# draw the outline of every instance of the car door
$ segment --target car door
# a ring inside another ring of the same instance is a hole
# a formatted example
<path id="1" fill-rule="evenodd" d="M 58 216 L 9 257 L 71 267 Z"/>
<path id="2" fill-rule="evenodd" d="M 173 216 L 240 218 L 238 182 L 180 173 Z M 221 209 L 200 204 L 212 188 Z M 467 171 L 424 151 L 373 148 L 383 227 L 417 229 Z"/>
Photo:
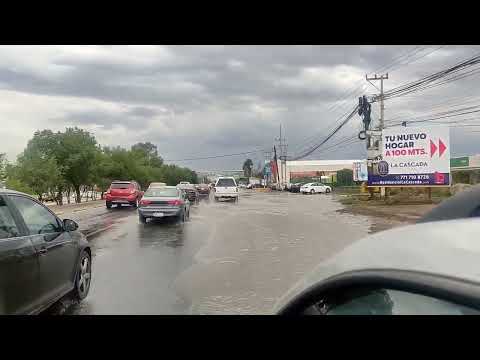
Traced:
<path id="1" fill-rule="evenodd" d="M 39 260 L 32 242 L 21 222 L 18 214 L 11 203 L 9 203 L 5 196 L 0 196 L 0 314 L 19 314 L 28 313 L 40 305 L 40 298 L 41 292 L 40 279 Z"/>
<path id="2" fill-rule="evenodd" d="M 78 253 L 78 249 L 73 238 L 68 232 L 64 231 L 62 222 L 47 208 L 42 204 L 28 197 L 19 195 L 10 195 L 9 199 L 13 203 L 20 214 L 25 226 L 28 230 L 35 249 L 39 254 L 40 280 L 43 301 L 48 301 L 64 294 L 73 288 L 74 284 L 74 274 Z"/>

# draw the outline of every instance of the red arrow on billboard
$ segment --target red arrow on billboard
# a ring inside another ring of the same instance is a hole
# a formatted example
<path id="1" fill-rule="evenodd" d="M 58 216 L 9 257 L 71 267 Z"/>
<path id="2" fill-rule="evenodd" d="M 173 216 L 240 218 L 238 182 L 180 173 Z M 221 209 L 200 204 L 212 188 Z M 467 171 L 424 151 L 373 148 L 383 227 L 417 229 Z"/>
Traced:
<path id="1" fill-rule="evenodd" d="M 430 155 L 432 158 L 435 153 L 437 149 L 437 147 L 432 141 L 431 139 L 430 141 L 430 147 L 431 153 L 430 151 Z"/>
<path id="2" fill-rule="evenodd" d="M 439 157 L 441 157 L 445 151 L 446 149 L 446 147 L 443 142 L 439 139 Z"/>

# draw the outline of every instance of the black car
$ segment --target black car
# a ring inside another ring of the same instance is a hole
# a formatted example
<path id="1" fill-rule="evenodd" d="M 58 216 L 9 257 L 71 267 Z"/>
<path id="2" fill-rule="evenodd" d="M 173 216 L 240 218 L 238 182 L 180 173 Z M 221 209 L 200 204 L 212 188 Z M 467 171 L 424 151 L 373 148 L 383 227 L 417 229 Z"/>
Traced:
<path id="1" fill-rule="evenodd" d="M 188 184 L 189 185 L 185 184 L 176 186 L 186 193 L 188 199 L 191 204 L 198 204 L 199 202 L 199 194 L 197 190 L 194 185 Z"/>
<path id="2" fill-rule="evenodd" d="M 291 185 L 289 189 L 290 192 L 295 193 L 299 193 L 300 191 L 300 189 L 303 184 L 304 183 L 295 183 L 291 184 Z"/>
<path id="3" fill-rule="evenodd" d="M 85 236 L 77 230 L 79 226 L 74 221 L 67 219 L 61 220 L 49 209 L 33 197 L 23 193 L 5 189 L 0 190 L 0 314 L 35 314 L 45 310 L 61 298 L 70 293 L 78 300 L 84 299 L 89 291 L 91 279 L 91 250 Z"/>
<path id="4" fill-rule="evenodd" d="M 210 195 L 210 188 L 208 184 L 199 184 L 195 186 L 196 189 L 200 198 L 204 198 L 208 199 Z"/>

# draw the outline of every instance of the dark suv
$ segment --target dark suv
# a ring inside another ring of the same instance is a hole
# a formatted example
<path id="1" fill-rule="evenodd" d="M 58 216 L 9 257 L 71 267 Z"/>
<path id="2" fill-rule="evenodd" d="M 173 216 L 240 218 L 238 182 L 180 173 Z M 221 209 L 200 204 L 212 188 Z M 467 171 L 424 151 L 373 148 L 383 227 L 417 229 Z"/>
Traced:
<path id="1" fill-rule="evenodd" d="M 52 211 L 35 199 L 25 194 L 10 190 L 0 189 L 0 314 L 33 314 L 41 312 L 70 292 L 78 300 L 83 300 L 87 295 L 90 287 L 91 275 L 91 250 L 83 234 L 78 231 L 78 225 L 73 221 L 68 219 L 60 220 Z"/>
<path id="2" fill-rule="evenodd" d="M 113 181 L 108 190 L 105 198 L 106 202 L 106 206 L 109 210 L 114 204 L 120 206 L 123 204 L 130 205 L 136 208 L 143 195 L 140 185 L 136 181 L 132 180 L 130 181 Z"/>

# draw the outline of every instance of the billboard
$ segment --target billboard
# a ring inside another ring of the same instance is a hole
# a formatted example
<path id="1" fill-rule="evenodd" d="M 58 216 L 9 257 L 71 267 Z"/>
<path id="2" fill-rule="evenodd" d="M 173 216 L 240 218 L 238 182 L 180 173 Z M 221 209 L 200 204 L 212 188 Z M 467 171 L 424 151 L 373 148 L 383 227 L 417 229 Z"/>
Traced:
<path id="1" fill-rule="evenodd" d="M 367 164 L 366 160 L 361 162 L 354 162 L 353 165 L 353 181 L 367 181 L 368 179 L 368 173 Z"/>
<path id="2" fill-rule="evenodd" d="M 371 162 L 368 168 L 368 186 L 450 186 L 450 155 L 449 128 L 445 126 L 436 126 L 431 128 L 417 127 L 408 128 L 404 127 L 383 130 L 381 145 L 382 158 Z"/>

